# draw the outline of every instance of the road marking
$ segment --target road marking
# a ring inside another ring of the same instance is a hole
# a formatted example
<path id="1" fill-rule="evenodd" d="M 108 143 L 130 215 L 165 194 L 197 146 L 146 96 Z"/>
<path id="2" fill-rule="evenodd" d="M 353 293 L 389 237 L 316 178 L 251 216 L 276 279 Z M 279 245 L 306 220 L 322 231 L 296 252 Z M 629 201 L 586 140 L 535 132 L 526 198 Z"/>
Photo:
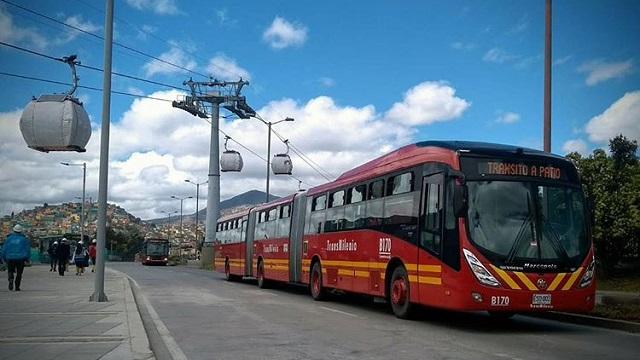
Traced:
<path id="1" fill-rule="evenodd" d="M 187 360 L 187 358 L 175 340 L 171 335 L 168 329 L 162 321 L 157 313 L 142 291 L 139 291 L 140 299 L 143 303 L 156 326 L 157 330 L 171 355 L 174 360 Z M 126 275 L 135 285 L 139 289 L 141 288 L 136 281 L 130 275 Z"/>
<path id="2" fill-rule="evenodd" d="M 352 317 L 354 317 L 358 318 L 359 316 L 356 315 L 351 313 L 335 309 L 323 306 L 320 306 L 322 309 L 333 312 L 338 313 Z"/>

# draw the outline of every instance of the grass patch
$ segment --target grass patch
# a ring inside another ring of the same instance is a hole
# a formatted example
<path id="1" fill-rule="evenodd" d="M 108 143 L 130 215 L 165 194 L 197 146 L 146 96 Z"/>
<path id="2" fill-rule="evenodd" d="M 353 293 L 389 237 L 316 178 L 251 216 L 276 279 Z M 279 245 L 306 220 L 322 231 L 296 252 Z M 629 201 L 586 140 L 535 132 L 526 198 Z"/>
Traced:
<path id="1" fill-rule="evenodd" d="M 640 322 L 640 305 L 636 304 L 616 304 L 614 305 L 597 305 L 594 309 L 589 315 L 607 318 L 612 319 L 632 321 L 636 322 Z"/>
<path id="2" fill-rule="evenodd" d="M 612 276 L 608 278 L 604 279 L 597 279 L 597 289 L 600 290 L 611 291 L 640 292 L 640 274 L 633 274 L 635 275 L 621 276 Z"/>

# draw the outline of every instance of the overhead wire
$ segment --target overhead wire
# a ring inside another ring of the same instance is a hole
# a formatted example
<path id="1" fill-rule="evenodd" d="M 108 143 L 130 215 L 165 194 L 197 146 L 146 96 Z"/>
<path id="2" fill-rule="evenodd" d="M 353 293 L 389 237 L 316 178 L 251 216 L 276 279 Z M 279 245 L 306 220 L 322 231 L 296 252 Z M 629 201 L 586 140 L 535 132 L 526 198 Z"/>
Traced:
<path id="1" fill-rule="evenodd" d="M 30 49 L 22 47 L 2 41 L 0 41 L 0 45 L 6 46 L 11 48 L 31 54 L 60 62 L 64 62 L 63 58 L 59 58 L 49 55 Z M 123 77 L 156 85 L 162 86 L 179 90 L 186 90 L 182 88 L 168 84 L 163 83 L 138 77 L 131 75 L 116 72 L 112 72 L 112 74 L 118 76 Z M 104 70 L 99 68 L 79 63 L 76 63 L 76 66 L 96 71 L 103 72 Z"/>
<path id="2" fill-rule="evenodd" d="M 66 27 L 104 41 L 103 37 L 46 15 L 7 0 L 0 0 L 5 3 L 27 12 L 46 19 Z M 113 41 L 113 44 L 138 54 L 161 62 L 206 78 L 212 77 L 170 62 L 146 53 L 121 43 Z M 63 82 L 4 72 L 0 72 L 0 75 L 10 76 L 30 80 L 70 86 L 71 84 Z M 184 89 L 175 86 L 116 72 L 112 72 L 114 75 L 161 86 L 182 90 Z M 63 62 L 62 58 L 58 58 L 14 45 L 0 41 L 0 44 L 35 55 L 41 56 L 49 59 Z M 159 101 L 170 102 L 169 100 L 148 96 L 112 90 L 111 93 L 141 98 L 145 98 Z M 325 175 L 311 164 L 304 156 L 299 149 L 292 149 L 295 153 L 313 169 L 330 182 L 332 180 Z M 123 20 L 119 20 L 140 31 L 163 41 L 168 41 Z M 268 161 L 252 150 L 230 137 L 232 141 L 267 163 Z M 99 68 L 87 65 L 77 64 L 77 66 L 96 71 L 104 71 Z M 97 91 L 101 91 L 103 89 L 80 85 L 77 87 L 80 88 Z M 292 175 L 289 176 L 308 186 L 313 186 Z M 77 0 L 94 9 L 103 12 L 84 2 Z M 221 67 L 214 64 L 211 65 L 221 70 L 226 70 Z M 228 135 L 220 129 L 221 133 Z"/>
<path id="3" fill-rule="evenodd" d="M 19 5 L 7 0 L 0 0 L 5 3 L 18 8 L 35 15 L 49 20 L 59 24 L 70 28 L 85 34 L 99 39 L 104 41 L 104 37 L 82 29 L 78 27 L 74 26 L 58 20 L 54 18 L 36 11 L 23 6 Z M 113 40 L 113 44 L 138 54 L 152 59 L 174 67 L 203 77 L 209 79 L 210 76 L 191 69 L 185 67 L 146 53 L 129 46 Z"/>

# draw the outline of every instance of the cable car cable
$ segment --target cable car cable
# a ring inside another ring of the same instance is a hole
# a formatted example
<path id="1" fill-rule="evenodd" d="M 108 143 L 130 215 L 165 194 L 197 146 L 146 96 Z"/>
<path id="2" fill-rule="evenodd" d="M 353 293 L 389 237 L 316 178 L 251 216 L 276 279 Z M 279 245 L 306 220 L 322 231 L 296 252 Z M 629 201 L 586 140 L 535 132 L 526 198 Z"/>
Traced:
<path id="1" fill-rule="evenodd" d="M 162 86 L 179 90 L 186 90 L 186 89 L 175 86 L 168 84 L 163 83 L 134 76 L 120 73 L 116 72 L 112 72 L 112 74 L 118 76 L 128 78 L 134 80 L 145 82 L 156 85 Z M 62 58 L 58 58 L 42 53 L 15 45 L 0 41 L 0 45 L 9 47 L 35 55 L 43 57 L 48 59 L 57 61 L 64 62 Z M 91 66 L 78 63 L 76 66 L 85 68 L 96 71 L 103 72 L 103 69 Z"/>
<path id="2" fill-rule="evenodd" d="M 104 38 L 101 36 L 82 29 L 78 27 L 68 24 L 46 15 L 22 6 L 11 2 L 7 0 L 0 0 L 1 1 L 8 4 L 33 14 L 47 19 L 80 32 L 94 37 L 104 41 Z M 146 53 L 119 42 L 113 41 L 113 44 L 121 47 L 144 56 L 161 62 L 189 72 L 209 79 L 211 77 L 204 74 L 187 68 L 170 62 L 157 57 Z"/>

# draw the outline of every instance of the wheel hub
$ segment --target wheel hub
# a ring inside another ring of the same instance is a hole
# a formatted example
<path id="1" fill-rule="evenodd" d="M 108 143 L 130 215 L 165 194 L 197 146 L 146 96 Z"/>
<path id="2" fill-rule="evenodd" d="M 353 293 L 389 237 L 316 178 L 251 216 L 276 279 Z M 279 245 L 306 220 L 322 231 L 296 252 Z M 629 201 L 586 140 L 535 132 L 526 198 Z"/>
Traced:
<path id="1" fill-rule="evenodd" d="M 407 288 L 405 280 L 402 278 L 393 280 L 392 289 L 391 299 L 394 304 L 401 305 L 405 303 L 407 296 Z"/>

